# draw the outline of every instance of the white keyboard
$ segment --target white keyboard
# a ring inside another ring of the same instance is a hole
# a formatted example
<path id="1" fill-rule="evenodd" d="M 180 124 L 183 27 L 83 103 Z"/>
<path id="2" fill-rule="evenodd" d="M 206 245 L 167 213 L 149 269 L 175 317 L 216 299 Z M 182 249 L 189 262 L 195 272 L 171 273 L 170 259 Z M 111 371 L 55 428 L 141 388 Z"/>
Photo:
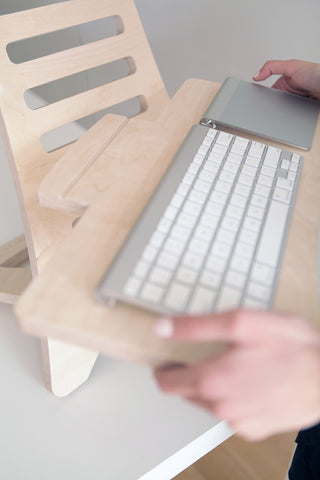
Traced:
<path id="1" fill-rule="evenodd" d="M 105 299 L 121 299 L 163 313 L 205 313 L 243 306 L 255 308 L 266 308 L 271 305 L 302 163 L 300 155 L 199 125 L 194 127 L 143 215 L 99 288 L 99 296 Z"/>

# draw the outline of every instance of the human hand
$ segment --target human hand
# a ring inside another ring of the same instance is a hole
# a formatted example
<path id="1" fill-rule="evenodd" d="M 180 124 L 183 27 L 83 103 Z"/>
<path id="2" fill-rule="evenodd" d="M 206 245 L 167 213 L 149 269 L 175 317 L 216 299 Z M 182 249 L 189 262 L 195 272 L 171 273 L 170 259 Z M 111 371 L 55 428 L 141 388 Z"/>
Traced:
<path id="1" fill-rule="evenodd" d="M 236 432 L 250 440 L 257 440 L 276 433 L 293 430 L 313 425 L 320 420 L 320 332 L 302 318 L 269 312 L 244 310 L 238 310 L 215 315 L 169 319 L 162 319 L 156 322 L 155 332 L 158 336 L 184 342 L 227 341 L 229 345 L 223 352 L 191 366 L 163 368 L 155 370 L 155 377 L 161 389 L 165 392 L 179 395 L 190 401 L 207 409 L 217 417 L 225 419 Z"/>
<path id="2" fill-rule="evenodd" d="M 284 61 L 272 60 L 266 62 L 257 74 L 252 79 L 256 81 L 261 81 L 266 79 L 272 75 L 281 75 L 281 77 L 276 81 L 272 87 L 277 89 L 304 96 L 306 96 L 320 100 L 320 64 L 297 60 L 288 60 Z"/>

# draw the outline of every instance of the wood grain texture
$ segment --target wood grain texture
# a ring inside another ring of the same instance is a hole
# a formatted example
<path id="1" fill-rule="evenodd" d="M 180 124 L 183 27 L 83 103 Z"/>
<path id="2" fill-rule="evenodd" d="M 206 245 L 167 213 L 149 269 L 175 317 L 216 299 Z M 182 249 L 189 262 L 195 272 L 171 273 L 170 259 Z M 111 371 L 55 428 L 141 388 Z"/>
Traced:
<path id="1" fill-rule="evenodd" d="M 247 442 L 236 436 L 232 437 L 180 474 L 173 480 L 280 480 L 284 480 L 290 463 L 295 445 L 294 441 L 297 433 L 287 433 L 280 435 L 274 436 L 259 442 Z"/>
<path id="2" fill-rule="evenodd" d="M 62 148 L 50 153 L 44 152 L 40 139 L 43 133 L 101 110 L 133 96 L 139 97 L 144 118 L 155 118 L 169 99 L 145 35 L 133 0 L 71 0 L 66 2 L 0 16 L 0 107 L 0 128 L 11 169 L 20 206 L 32 272 L 35 277 L 42 269 L 55 250 L 71 232 L 75 215 L 40 207 L 37 196 L 38 186 L 67 148 Z M 14 65 L 10 60 L 6 50 L 8 43 L 111 16 L 120 17 L 125 29 L 116 36 Z M 128 77 L 34 110 L 26 105 L 24 95 L 26 91 L 36 86 L 124 57 L 129 59 L 130 65 L 134 67 Z M 43 340 L 44 363 L 47 387 L 62 395 L 61 380 L 61 363 L 65 357 L 65 370 L 63 381 L 66 394 L 75 387 L 74 372 L 67 367 L 70 363 L 70 346 L 63 343 L 54 342 L 50 345 Z M 73 348 L 74 364 L 87 365 L 91 368 L 97 353 Z M 89 368 L 83 368 L 83 380 L 78 371 L 77 378 L 79 384 L 87 378 Z M 67 378 L 69 373 L 69 390 Z"/>
<path id="3" fill-rule="evenodd" d="M 16 306 L 16 312 L 25 331 L 38 335 L 50 334 L 54 337 L 92 348 L 98 348 L 107 355 L 154 364 L 173 361 L 192 362 L 201 359 L 216 350 L 216 344 L 187 345 L 161 341 L 153 336 L 153 322 L 157 315 L 119 303 L 113 308 L 99 305 L 94 299 L 94 288 L 111 262 L 170 162 L 175 152 L 192 124 L 199 120 L 218 88 L 218 84 L 197 80 L 187 81 L 157 121 L 151 122 L 132 118 L 103 152 L 101 156 L 72 189 L 72 198 L 90 205 L 72 233 L 61 246 L 46 269 L 27 291 Z M 306 152 L 301 183 L 278 286 L 275 309 L 300 313 L 316 323 L 319 319 L 319 310 L 316 283 L 316 249 L 320 203 L 318 183 L 320 140 L 319 123 L 311 152 Z M 197 103 L 194 102 L 194 91 L 197 91 Z M 181 122 L 181 118 L 188 119 L 189 124 Z M 99 183 L 101 177 L 104 181 Z"/>
<path id="4" fill-rule="evenodd" d="M 15 267 L 28 260 L 28 251 L 25 236 L 21 235 L 22 236 L 17 237 L 10 241 L 0 247 L 0 266 L 7 267 Z"/>

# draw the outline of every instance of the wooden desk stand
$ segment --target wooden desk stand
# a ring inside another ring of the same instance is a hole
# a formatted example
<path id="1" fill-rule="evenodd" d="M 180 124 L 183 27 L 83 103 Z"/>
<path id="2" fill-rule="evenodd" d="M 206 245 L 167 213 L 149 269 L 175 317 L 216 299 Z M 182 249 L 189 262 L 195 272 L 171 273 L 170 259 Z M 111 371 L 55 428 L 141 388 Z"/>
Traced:
<path id="1" fill-rule="evenodd" d="M 108 355 L 155 364 L 166 362 L 192 362 L 206 356 L 215 350 L 215 345 L 178 345 L 172 342 L 163 342 L 153 336 L 152 325 L 155 316 L 142 310 L 119 303 L 113 308 L 102 306 L 94 301 L 94 288 L 116 253 L 171 160 L 173 155 L 192 124 L 198 122 L 217 89 L 217 84 L 193 80 L 185 84 L 157 121 L 153 122 L 132 119 L 122 128 L 109 145 L 69 192 L 65 207 L 73 201 L 80 205 L 91 204 L 70 235 L 62 244 L 39 277 L 35 280 L 18 302 L 15 309 L 22 328 L 27 332 L 38 335 L 47 335 L 88 347 L 98 349 Z M 318 222 L 320 215 L 319 166 L 320 150 L 320 122 L 317 128 L 315 141 L 311 151 L 306 153 L 302 176 L 275 300 L 275 309 L 301 314 L 315 322 L 319 320 L 319 311 L 316 281 L 316 259 Z M 93 196 L 92 187 L 97 180 L 100 194 Z M 99 182 L 99 175 L 103 176 L 104 182 Z M 66 166 L 62 163 L 60 167 L 62 172 Z M 57 201 L 65 202 L 63 195 Z M 81 189 L 76 187 L 81 183 Z M 56 168 L 55 175 L 59 176 Z"/>
<path id="2" fill-rule="evenodd" d="M 18 297 L 26 288 L 32 279 L 31 271 L 30 268 L 20 266 L 24 263 L 28 261 L 29 255 L 24 235 L 22 235 L 0 247 L 0 302 L 5 303 L 14 303 Z"/>
<path id="3" fill-rule="evenodd" d="M 20 205 L 33 277 L 37 275 L 57 248 L 72 231 L 72 225 L 76 217 L 72 214 L 39 207 L 37 192 L 39 185 L 66 148 L 47 153 L 42 149 L 41 136 L 47 132 L 131 98 L 138 98 L 141 108 L 141 117 L 155 118 L 169 99 L 156 65 L 132 0 L 70 0 L 65 2 L 11 14 L 0 17 L 0 102 L 1 106 L 0 127 L 11 168 Z M 111 37 L 20 63 L 14 63 L 8 58 L 7 47 L 10 43 L 110 17 L 114 18 L 117 34 Z M 130 68 L 129 75 L 116 81 L 83 92 L 34 110 L 27 106 L 24 95 L 30 89 L 112 62 L 118 59 L 127 59 Z M 66 395 L 87 378 L 98 353 L 54 341 L 43 340 L 44 364 L 46 376 L 46 385 L 57 395 Z M 15 275 L 15 288 L 18 275 L 21 288 L 26 284 L 25 272 L 11 270 L 7 271 L 2 267 L 0 271 L 0 281 L 6 289 L 0 299 L 4 301 L 14 301 L 17 291 L 8 287 L 8 274 Z"/>

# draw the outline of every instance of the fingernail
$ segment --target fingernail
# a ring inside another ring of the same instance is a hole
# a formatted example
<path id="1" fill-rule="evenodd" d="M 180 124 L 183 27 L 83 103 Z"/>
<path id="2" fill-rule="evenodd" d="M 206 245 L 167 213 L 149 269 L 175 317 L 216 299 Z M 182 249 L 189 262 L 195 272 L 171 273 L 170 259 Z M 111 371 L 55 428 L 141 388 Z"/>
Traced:
<path id="1" fill-rule="evenodd" d="M 253 79 L 255 79 L 259 76 L 260 72 L 259 70 L 254 76 Z"/>
<path id="2" fill-rule="evenodd" d="M 157 320 L 156 319 L 154 326 L 154 333 L 158 336 L 162 338 L 169 338 L 173 336 L 174 330 L 174 325 L 172 319 L 168 318 L 161 318 Z"/>

